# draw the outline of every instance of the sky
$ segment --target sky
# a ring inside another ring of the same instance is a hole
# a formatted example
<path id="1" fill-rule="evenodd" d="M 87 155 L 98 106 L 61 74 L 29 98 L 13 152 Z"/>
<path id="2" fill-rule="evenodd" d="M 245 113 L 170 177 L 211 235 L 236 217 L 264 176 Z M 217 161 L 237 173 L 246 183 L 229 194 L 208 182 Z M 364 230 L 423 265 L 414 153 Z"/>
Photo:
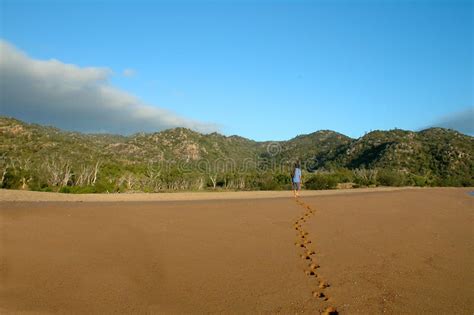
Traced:
<path id="1" fill-rule="evenodd" d="M 70 130 L 129 134 L 142 131 L 151 132 L 181 126 L 204 132 L 216 131 L 226 135 L 235 134 L 256 140 L 282 140 L 323 129 L 329 129 L 357 138 L 372 130 L 397 128 L 417 130 L 433 126 L 448 127 L 474 136 L 474 1 L 407 1 L 341 1 L 266 1 L 46 1 L 0 0 L 0 114 Z"/>

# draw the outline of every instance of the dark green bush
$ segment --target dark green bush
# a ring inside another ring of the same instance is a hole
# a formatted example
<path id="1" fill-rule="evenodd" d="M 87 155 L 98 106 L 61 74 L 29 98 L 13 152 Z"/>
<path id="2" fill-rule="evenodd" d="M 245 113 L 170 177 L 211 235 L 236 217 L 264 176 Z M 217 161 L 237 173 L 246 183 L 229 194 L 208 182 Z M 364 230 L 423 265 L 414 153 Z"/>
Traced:
<path id="1" fill-rule="evenodd" d="M 346 183 L 353 182 L 354 180 L 354 173 L 350 170 L 345 168 L 341 168 L 334 171 L 333 174 L 337 180 L 338 183 Z"/>
<path id="2" fill-rule="evenodd" d="M 414 174 L 410 174 L 409 179 L 410 183 L 409 184 L 413 186 L 423 187 L 429 185 L 430 180 L 428 177 Z"/>
<path id="3" fill-rule="evenodd" d="M 259 190 L 282 190 L 285 184 L 281 184 L 274 176 L 272 173 L 264 173 L 262 174 L 257 174 L 258 177 L 256 179 L 257 185 Z M 283 178 L 280 177 L 280 180 L 284 181 Z"/>
<path id="4" fill-rule="evenodd" d="M 17 175 L 10 171 L 7 171 L 4 178 L 3 183 L 1 188 L 14 189 L 15 189 L 19 188 L 20 184 L 20 179 Z"/>
<path id="5" fill-rule="evenodd" d="M 403 174 L 399 172 L 391 170 L 380 170 L 377 175 L 377 182 L 379 185 L 386 186 L 403 186 L 405 183 L 405 178 Z"/>
<path id="6" fill-rule="evenodd" d="M 329 189 L 333 189 L 337 187 L 338 181 L 338 176 L 333 174 L 315 174 L 311 176 L 304 182 L 305 189 L 309 189 L 320 190 Z"/>

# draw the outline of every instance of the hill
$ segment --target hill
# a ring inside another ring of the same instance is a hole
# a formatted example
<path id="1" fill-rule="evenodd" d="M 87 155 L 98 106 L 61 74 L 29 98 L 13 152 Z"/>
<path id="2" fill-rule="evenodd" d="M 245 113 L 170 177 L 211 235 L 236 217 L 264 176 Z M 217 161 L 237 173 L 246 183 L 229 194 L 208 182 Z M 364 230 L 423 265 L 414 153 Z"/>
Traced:
<path id="1" fill-rule="evenodd" d="M 433 128 L 417 132 L 401 130 L 373 131 L 358 139 L 354 139 L 330 130 L 322 130 L 285 141 L 267 142 L 258 142 L 238 136 L 225 136 L 217 133 L 203 134 L 184 128 L 176 128 L 154 133 L 141 133 L 128 136 L 101 134 L 87 134 L 63 131 L 56 128 L 25 123 L 16 119 L 0 116 L 0 187 L 72 192 L 199 190 L 210 188 L 217 189 L 289 189 L 291 167 L 296 160 L 300 160 L 307 171 L 305 175 L 308 188 L 333 188 L 339 183 L 350 182 L 359 185 L 415 185 L 474 186 L 474 138 L 449 129 Z"/>

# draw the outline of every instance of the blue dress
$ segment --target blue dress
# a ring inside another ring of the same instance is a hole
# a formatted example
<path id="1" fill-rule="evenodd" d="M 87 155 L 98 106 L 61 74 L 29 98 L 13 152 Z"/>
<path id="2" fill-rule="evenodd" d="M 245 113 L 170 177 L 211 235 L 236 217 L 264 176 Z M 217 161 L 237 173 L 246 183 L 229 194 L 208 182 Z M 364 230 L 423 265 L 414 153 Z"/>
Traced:
<path id="1" fill-rule="evenodd" d="M 299 168 L 295 168 L 294 172 L 293 181 L 294 183 L 298 183 L 300 182 L 301 174 L 301 169 Z"/>

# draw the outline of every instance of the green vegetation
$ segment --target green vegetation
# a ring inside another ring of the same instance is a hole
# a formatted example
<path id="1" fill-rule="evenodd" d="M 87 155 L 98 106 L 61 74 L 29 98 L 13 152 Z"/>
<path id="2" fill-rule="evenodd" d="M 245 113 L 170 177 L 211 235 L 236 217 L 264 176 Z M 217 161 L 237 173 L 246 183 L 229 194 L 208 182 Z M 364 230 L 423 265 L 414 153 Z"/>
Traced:
<path id="1" fill-rule="evenodd" d="M 299 136 L 287 141 L 273 142 L 257 142 L 236 136 L 228 137 L 215 133 L 205 135 L 183 128 L 177 128 L 150 134 L 141 133 L 129 136 L 86 134 L 62 131 L 55 128 L 29 124 L 10 118 L 0 117 L 0 187 L 4 188 L 73 193 L 130 192 L 136 191 L 153 192 L 188 190 L 283 190 L 291 188 L 290 175 L 292 166 L 298 158 L 304 167 L 304 189 L 333 189 L 342 187 L 393 186 L 474 186 L 474 138 L 449 129 L 433 128 L 417 132 L 400 130 L 374 131 L 356 140 L 335 132 L 326 130 Z"/>

